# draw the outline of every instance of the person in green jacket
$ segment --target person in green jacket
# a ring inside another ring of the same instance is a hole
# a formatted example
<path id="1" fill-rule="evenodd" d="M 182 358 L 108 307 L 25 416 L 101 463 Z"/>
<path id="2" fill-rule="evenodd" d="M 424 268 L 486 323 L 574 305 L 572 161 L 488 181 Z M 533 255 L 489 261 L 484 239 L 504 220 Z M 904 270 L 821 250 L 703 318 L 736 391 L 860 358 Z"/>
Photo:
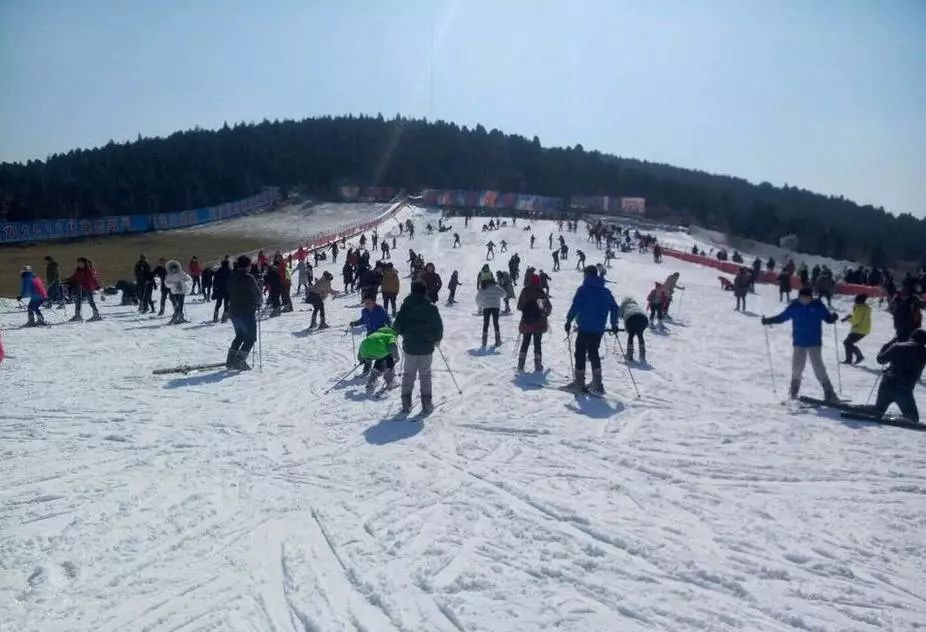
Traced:
<path id="1" fill-rule="evenodd" d="M 407 413 L 411 410 L 411 400 L 416 374 L 419 378 L 422 408 L 425 414 L 430 413 L 433 409 L 431 371 L 433 352 L 442 339 L 443 327 L 439 311 L 426 295 L 426 285 L 422 280 L 415 280 L 411 286 L 411 293 L 402 303 L 393 325 L 396 332 L 404 338 L 402 348 L 405 355 L 403 377 L 401 387 L 402 412 Z"/>
<path id="2" fill-rule="evenodd" d="M 394 371 L 395 363 L 399 357 L 396 332 L 390 326 L 383 326 L 363 339 L 360 345 L 358 353 L 358 361 L 366 363 L 372 363 L 372 369 L 369 374 L 366 389 L 369 394 L 374 390 L 376 381 L 380 375 L 384 375 L 384 388 L 389 389 L 394 387 Z"/>

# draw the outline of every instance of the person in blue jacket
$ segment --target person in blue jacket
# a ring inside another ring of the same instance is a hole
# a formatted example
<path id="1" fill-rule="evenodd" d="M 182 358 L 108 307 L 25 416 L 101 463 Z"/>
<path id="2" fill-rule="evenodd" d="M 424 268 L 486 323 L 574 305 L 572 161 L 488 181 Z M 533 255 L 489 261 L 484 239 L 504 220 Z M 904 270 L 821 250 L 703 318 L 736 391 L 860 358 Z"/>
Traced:
<path id="1" fill-rule="evenodd" d="M 605 287 L 604 279 L 599 276 L 596 266 L 591 265 L 584 268 L 584 279 L 582 285 L 578 288 L 566 317 L 565 329 L 568 335 L 572 328 L 572 321 L 576 320 L 577 332 L 575 347 L 575 376 L 573 382 L 563 388 L 572 392 L 585 392 L 585 365 L 587 356 L 592 368 L 592 382 L 589 388 L 591 392 L 600 394 L 604 392 L 599 351 L 600 342 L 606 330 L 607 319 L 610 315 L 611 332 L 617 333 L 619 318 L 619 308 L 611 292 Z"/>
<path id="2" fill-rule="evenodd" d="M 392 321 L 384 308 L 376 303 L 374 295 L 366 294 L 363 297 L 363 307 L 360 315 L 360 319 L 350 322 L 350 327 L 355 327 L 361 325 L 365 326 L 368 337 L 383 327 L 392 325 Z M 371 361 L 364 361 L 362 375 L 366 375 L 369 373 L 372 363 Z"/>
<path id="3" fill-rule="evenodd" d="M 824 391 L 824 399 L 834 402 L 838 399 L 826 371 L 822 356 L 822 323 L 836 323 L 838 316 L 832 312 L 818 299 L 813 299 L 812 288 L 804 286 L 800 291 L 797 299 L 791 302 L 785 310 L 776 316 L 762 318 L 762 325 L 779 324 L 791 320 L 793 325 L 792 332 L 794 350 L 792 358 L 792 374 L 790 388 L 790 398 L 797 399 L 803 372 L 809 355 L 813 370 Z"/>

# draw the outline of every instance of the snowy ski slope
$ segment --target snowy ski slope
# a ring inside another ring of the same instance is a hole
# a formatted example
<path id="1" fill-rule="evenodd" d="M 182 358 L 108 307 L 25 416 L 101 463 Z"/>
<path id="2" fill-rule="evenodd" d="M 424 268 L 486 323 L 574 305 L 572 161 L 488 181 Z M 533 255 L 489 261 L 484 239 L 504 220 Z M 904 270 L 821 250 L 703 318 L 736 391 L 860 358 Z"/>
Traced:
<path id="1" fill-rule="evenodd" d="M 359 381 L 323 394 L 355 362 L 344 326 L 359 313 L 357 296 L 334 299 L 328 307 L 332 330 L 309 334 L 306 308 L 263 323 L 263 372 L 151 376 L 154 368 L 224 359 L 232 327 L 211 324 L 211 305 L 190 305 L 191 324 L 177 327 L 107 302 L 103 322 L 19 330 L 25 315 L 7 300 L 0 315 L 8 357 L 0 367 L 0 626 L 3 632 L 381 631 L 912 630 L 926 628 L 926 446 L 923 433 L 842 420 L 832 413 L 792 412 L 780 402 L 790 356 L 790 328 L 770 330 L 779 397 L 773 395 L 760 316 L 779 309 L 773 286 L 761 286 L 741 315 L 710 269 L 634 253 L 621 255 L 610 272 L 612 292 L 643 299 L 653 282 L 678 269 L 686 293 L 677 295 L 675 320 L 647 336 L 649 368 L 634 370 L 643 398 L 637 399 L 609 338 L 604 370 L 608 399 L 601 400 L 532 387 L 513 374 L 517 317 L 502 318 L 504 347 L 487 353 L 478 351 L 481 320 L 474 316 L 473 281 L 483 261 L 485 241 L 506 239 L 526 264 L 551 269 L 547 237 L 556 224 L 536 222 L 537 248 L 530 252 L 522 225 L 487 234 L 454 218 L 465 247 L 452 250 L 452 232 L 427 237 L 421 209 L 414 243 L 447 281 L 455 268 L 463 282 L 457 306 L 440 306 L 446 333 L 443 348 L 465 392 L 460 397 L 436 355 L 435 400 L 444 404 L 423 424 L 392 420 L 398 408 L 398 390 L 380 402 L 367 399 Z M 554 314 L 543 346 L 551 384 L 569 374 L 562 320 L 580 276 L 572 254 L 552 283 Z M 875 332 L 860 345 L 868 358 L 861 366 L 842 369 L 843 393 L 863 401 L 877 376 L 873 356 L 890 334 L 889 317 L 876 310 Z M 581 229 L 566 240 L 596 261 L 600 256 Z M 408 241 L 400 237 L 394 261 L 405 276 Z M 832 331 L 826 330 L 825 355 L 836 383 Z M 820 394 L 808 368 L 804 393 Z"/>

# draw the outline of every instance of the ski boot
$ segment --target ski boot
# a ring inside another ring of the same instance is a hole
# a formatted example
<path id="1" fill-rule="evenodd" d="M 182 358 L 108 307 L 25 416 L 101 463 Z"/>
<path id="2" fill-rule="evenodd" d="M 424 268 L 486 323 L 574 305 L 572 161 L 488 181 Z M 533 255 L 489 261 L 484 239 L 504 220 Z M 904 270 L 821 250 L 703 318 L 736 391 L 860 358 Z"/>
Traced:
<path id="1" fill-rule="evenodd" d="M 629 342 L 627 346 L 625 357 L 625 361 L 628 363 L 634 362 L 634 350 L 633 343 Z"/>
<path id="2" fill-rule="evenodd" d="M 799 391 L 801 382 L 796 380 L 792 380 L 790 384 L 790 388 L 789 393 L 790 399 L 794 400 L 798 398 Z"/>
<path id="3" fill-rule="evenodd" d="M 591 384 L 589 388 L 589 392 L 600 395 L 604 395 L 605 391 L 603 386 L 601 369 L 596 369 L 592 371 L 592 375 L 593 375 Z"/>
<path id="4" fill-rule="evenodd" d="M 237 370 L 244 371 L 248 371 L 252 368 L 247 364 L 246 360 L 249 352 L 244 352 L 240 351 L 237 351 L 235 360 L 232 368 Z"/>
<path id="5" fill-rule="evenodd" d="M 363 367 L 361 372 L 361 376 L 366 376 L 370 374 L 371 370 L 371 364 L 368 362 L 364 362 Z"/>
<path id="6" fill-rule="evenodd" d="M 367 394 L 371 394 L 375 391 L 376 382 L 381 372 L 375 369 L 369 371 L 369 376 L 365 388 Z"/>
<path id="7" fill-rule="evenodd" d="M 384 373 L 384 389 L 390 389 L 395 387 L 395 374 L 394 369 L 386 369 Z"/>
<path id="8" fill-rule="evenodd" d="M 538 373 L 542 373 L 544 369 L 542 362 L 542 356 L 538 354 L 535 354 L 534 359 L 534 371 Z"/>
<path id="9" fill-rule="evenodd" d="M 24 327 L 33 327 L 37 326 L 33 312 L 28 312 L 27 318 L 27 322 L 24 325 Z"/>
<path id="10" fill-rule="evenodd" d="M 326 322 L 324 318 L 322 318 L 319 325 L 318 324 L 318 329 L 321 330 L 326 329 L 330 327 Z"/>
<path id="11" fill-rule="evenodd" d="M 574 380 L 565 386 L 560 387 L 563 391 L 571 392 L 576 394 L 585 392 L 585 370 L 576 370 Z"/>
<path id="12" fill-rule="evenodd" d="M 39 311 L 37 314 L 36 312 L 36 321 L 38 326 L 47 326 L 48 324 L 45 320 L 43 314 L 42 315 Z"/>
<path id="13" fill-rule="evenodd" d="M 237 357 L 238 349 L 230 348 L 227 353 L 225 366 L 228 370 L 234 368 Z"/>
<path id="14" fill-rule="evenodd" d="M 520 373 L 524 372 L 525 365 L 526 361 L 526 353 L 522 352 L 523 353 L 519 353 L 518 358 L 517 370 L 519 374 Z"/>
<path id="15" fill-rule="evenodd" d="M 401 413 L 406 414 L 410 413 L 412 408 L 412 403 L 411 399 L 412 397 L 411 393 L 402 393 L 401 398 Z"/>
<path id="16" fill-rule="evenodd" d="M 316 328 L 317 314 L 313 311 L 310 324 L 308 329 L 312 329 Z"/>
<path id="17" fill-rule="evenodd" d="M 421 400 L 422 410 L 423 414 L 428 415 L 434 411 L 434 404 L 433 406 L 432 398 L 430 394 L 426 395 L 421 394 Z"/>
<path id="18" fill-rule="evenodd" d="M 76 311 L 73 317 L 69 319 L 69 322 L 83 322 L 83 319 L 79 310 L 77 311 Z"/>
<path id="19" fill-rule="evenodd" d="M 824 401 L 831 403 L 836 403 L 840 402 L 840 399 L 833 388 L 831 384 L 827 383 L 828 384 L 824 384 Z"/>
<path id="20" fill-rule="evenodd" d="M 98 310 L 93 310 L 93 315 L 88 320 L 88 322 L 100 321 L 103 319 L 102 318 Z"/>
<path id="21" fill-rule="evenodd" d="M 495 342 L 494 347 L 497 348 L 501 346 L 502 342 L 500 338 L 500 334 L 497 330 L 495 336 Z"/>

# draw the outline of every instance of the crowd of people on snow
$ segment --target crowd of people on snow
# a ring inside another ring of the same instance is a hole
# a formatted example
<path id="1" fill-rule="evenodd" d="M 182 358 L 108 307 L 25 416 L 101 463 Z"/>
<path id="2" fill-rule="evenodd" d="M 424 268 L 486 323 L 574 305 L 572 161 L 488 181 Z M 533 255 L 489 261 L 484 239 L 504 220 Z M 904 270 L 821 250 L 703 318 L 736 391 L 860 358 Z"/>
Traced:
<path id="1" fill-rule="evenodd" d="M 427 413 L 433 406 L 431 383 L 432 356 L 444 333 L 438 306 L 445 285 L 436 265 L 409 247 L 407 260 L 411 293 L 397 306 L 402 280 L 391 259 L 397 238 L 383 239 L 375 232 L 360 235 L 356 246 L 343 240 L 309 252 L 304 246 L 285 255 L 277 251 L 269 258 L 262 249 L 253 260 L 244 254 L 233 261 L 226 255 L 218 265 L 204 265 L 194 255 L 185 269 L 177 260 L 160 258 L 153 268 L 143 254 L 134 266 L 134 283 L 123 279 L 103 294 L 121 294 L 123 304 L 138 304 L 138 312 L 164 314 L 168 301 L 173 309 L 169 324 L 185 323 L 186 296 L 201 296 L 204 302 L 214 301 L 213 322 L 232 320 L 235 336 L 225 360 L 228 368 L 248 370 L 246 360 L 256 340 L 259 314 L 272 318 L 293 310 L 292 297 L 303 294 L 312 311 L 310 329 L 327 329 L 325 301 L 333 295 L 359 293 L 362 305 L 360 316 L 349 325 L 366 329 L 357 357 L 371 391 L 381 376 L 386 389 L 394 386 L 399 336 L 405 359 L 401 388 L 403 409 L 410 410 L 413 385 L 418 380 L 422 407 Z M 604 393 L 599 349 L 605 332 L 617 334 L 621 323 L 627 336 L 625 358 L 632 363 L 637 349 L 640 361 L 646 363 L 645 330 L 666 320 L 677 290 L 685 291 L 676 272 L 654 285 L 642 307 L 633 297 L 624 297 L 619 304 L 604 283 L 616 248 L 626 253 L 635 239 L 638 252 L 653 251 L 654 261 L 661 262 L 661 246 L 655 237 L 598 222 L 588 225 L 588 240 L 605 249 L 604 263 L 587 265 L 584 251 L 576 249 L 576 267 L 584 276 L 565 316 L 566 334 L 575 333 L 573 381 L 564 389 L 576 392 Z M 880 416 L 895 401 L 907 418 L 919 420 L 912 392 L 926 362 L 926 333 L 921 328 L 925 274 L 907 274 L 898 288 L 890 271 L 859 267 L 845 272 L 845 281 L 881 284 L 897 335 L 880 350 L 877 361 L 887 366 L 873 411 Z M 552 311 L 549 274 L 530 265 L 521 276 L 521 259 L 517 251 L 508 258 L 506 269 L 493 271 L 487 262 L 475 277 L 473 298 L 482 320 L 482 350 L 489 344 L 490 327 L 496 348 L 502 344 L 499 315 L 512 313 L 511 301 L 520 314 L 517 371 L 523 371 L 532 346 L 535 371 L 543 371 L 542 343 Z M 789 258 L 778 274 L 779 300 L 789 303 L 780 314 L 762 319 L 762 325 L 793 323 L 793 348 L 790 396 L 797 397 L 808 358 L 828 401 L 838 399 L 822 359 L 822 324 L 838 321 L 831 304 L 836 278 L 828 266 L 798 266 Z M 92 311 L 91 321 L 102 319 L 93 296 L 102 287 L 92 260 L 80 257 L 71 276 L 62 277 L 59 263 L 46 256 L 45 281 L 28 266 L 22 268 L 20 299 L 27 299 L 27 327 L 47 324 L 41 309 L 73 303 L 76 309 L 71 321 L 81 321 L 84 301 Z M 856 295 L 852 312 L 841 319 L 852 327 L 843 344 L 846 364 L 859 363 L 865 358 L 857 343 L 871 333 L 872 311 L 867 293 Z M 751 266 L 742 266 L 732 281 L 720 276 L 723 288 L 733 291 L 737 310 L 742 312 L 763 268 L 774 272 L 777 262 L 755 258 Z M 562 232 L 555 241 L 552 231 L 546 240 L 557 272 L 570 253 Z M 336 263 L 343 252 L 342 291 L 334 290 L 332 273 L 314 274 L 321 260 Z M 454 269 L 447 284 L 446 306 L 455 305 L 462 282 Z M 508 251 L 508 242 L 502 238 L 498 246 L 491 239 L 486 245 L 486 260 Z M 400 234 L 414 240 L 415 224 L 410 219 L 398 225 Z M 483 230 L 492 231 L 507 227 L 508 222 L 491 218 Z M 577 232 L 578 221 L 559 221 L 560 231 Z M 797 300 L 791 300 L 792 277 L 801 280 Z M 453 233 L 453 248 L 462 247 L 459 233 Z M 453 228 L 440 220 L 437 231 L 448 232 Z M 744 257 L 735 250 L 731 260 L 742 263 Z M 586 363 L 591 367 L 591 381 L 586 387 Z M 721 248 L 716 257 L 724 261 L 729 255 Z M 529 241 L 533 251 L 536 239 L 532 231 Z"/>

